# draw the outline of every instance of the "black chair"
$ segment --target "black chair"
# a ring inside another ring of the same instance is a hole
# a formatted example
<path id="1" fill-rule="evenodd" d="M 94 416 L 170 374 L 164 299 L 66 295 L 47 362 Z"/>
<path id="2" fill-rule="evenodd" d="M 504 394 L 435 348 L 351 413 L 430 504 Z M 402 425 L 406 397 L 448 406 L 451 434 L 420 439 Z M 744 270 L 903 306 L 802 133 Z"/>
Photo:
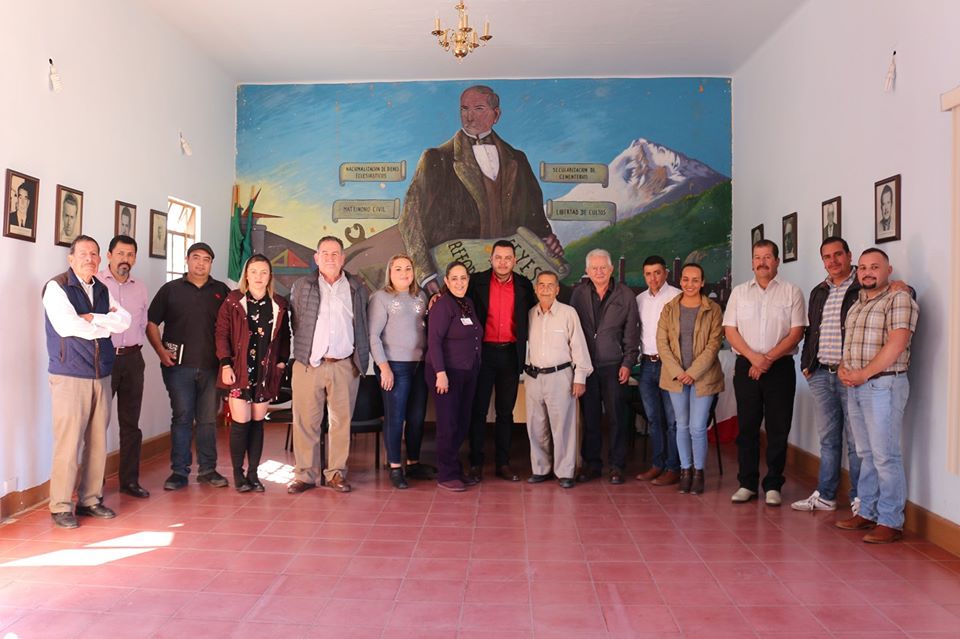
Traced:
<path id="1" fill-rule="evenodd" d="M 714 396 L 711 406 L 707 426 L 707 431 L 708 435 L 711 428 L 714 430 L 715 442 L 716 446 L 718 469 L 721 476 L 723 475 L 723 467 L 720 446 L 719 432 L 716 427 L 717 425 L 716 410 L 719 398 L 719 394 Z"/>

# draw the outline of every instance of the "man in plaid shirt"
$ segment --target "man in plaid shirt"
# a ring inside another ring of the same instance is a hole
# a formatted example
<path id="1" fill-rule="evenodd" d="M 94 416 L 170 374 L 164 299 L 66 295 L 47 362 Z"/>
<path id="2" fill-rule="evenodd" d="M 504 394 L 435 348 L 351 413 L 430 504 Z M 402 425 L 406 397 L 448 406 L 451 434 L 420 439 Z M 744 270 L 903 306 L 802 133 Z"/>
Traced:
<path id="1" fill-rule="evenodd" d="M 909 345 L 916 326 L 919 309 L 909 293 L 890 289 L 889 280 L 892 270 L 888 257 L 881 249 L 872 248 L 862 252 L 857 269 L 857 277 L 861 287 L 858 299 L 847 313 L 842 362 L 837 375 L 848 388 L 848 411 L 861 464 L 858 492 L 861 502 L 859 513 L 835 524 L 845 530 L 872 530 L 862 539 L 868 543 L 891 543 L 902 538 L 906 485 L 900 443 L 904 409 L 909 395 L 908 371 L 910 356 Z"/>

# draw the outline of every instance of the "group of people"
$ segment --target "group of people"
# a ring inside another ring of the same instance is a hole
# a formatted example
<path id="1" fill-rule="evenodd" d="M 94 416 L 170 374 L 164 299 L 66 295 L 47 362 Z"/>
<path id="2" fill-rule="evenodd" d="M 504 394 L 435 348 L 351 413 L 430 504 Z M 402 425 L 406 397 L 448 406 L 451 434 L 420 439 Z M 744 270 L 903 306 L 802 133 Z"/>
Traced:
<path id="1" fill-rule="evenodd" d="M 614 278 L 610 253 L 598 248 L 586 254 L 585 278 L 572 289 L 569 305 L 559 301 L 559 275 L 542 270 L 532 282 L 514 273 L 515 249 L 508 239 L 494 242 L 488 270 L 471 273 L 461 261 L 446 266 L 442 290 L 429 298 L 416 282 L 417 265 L 409 255 L 397 254 L 387 263 L 383 288 L 369 296 L 361 280 L 344 270 L 344 246 L 335 236 L 321 238 L 314 257 L 319 271 L 294 283 L 289 302 L 274 292 L 271 262 L 261 254 L 247 260 L 237 291 L 210 277 L 213 249 L 201 242 L 187 249 L 188 272 L 161 287 L 148 306 L 145 286 L 130 275 L 138 251 L 135 239 L 120 234 L 108 245 L 108 268 L 99 272 L 99 244 L 83 235 L 71 244 L 68 271 L 50 280 L 44 290 L 54 434 L 50 508 L 57 525 L 75 528 L 78 516 L 114 517 L 102 501 L 105 443 L 112 394 L 119 395 L 120 491 L 141 499 L 150 495 L 139 483 L 140 415 L 144 365 L 141 352 L 144 336 L 157 353 L 172 406 L 170 491 L 188 485 L 192 438 L 196 440 L 199 482 L 222 488 L 230 482 L 216 471 L 217 390 L 227 395 L 231 421 L 229 443 L 235 488 L 241 492 L 265 490 L 257 474 L 263 447 L 263 421 L 291 358 L 295 476 L 286 490 L 296 495 L 323 483 L 340 493 L 352 490 L 347 478 L 351 419 L 360 381 L 372 358 L 384 401 L 384 436 L 392 484 L 402 490 L 410 480 L 436 480 L 440 488 L 458 492 L 483 480 L 488 410 L 493 397 L 496 477 L 520 482 L 510 463 L 513 412 L 522 372 L 533 485 L 555 477 L 565 489 L 603 476 L 601 417 L 608 426 L 607 475 L 610 484 L 624 483 L 626 428 L 621 409 L 623 387 L 635 374 L 653 445 L 652 465 L 636 479 L 694 494 L 704 492 L 708 418 L 725 381 L 718 354 L 725 336 L 737 357 L 733 377 L 738 413 L 738 488 L 731 500 L 743 504 L 762 494 L 767 506 L 779 506 L 796 385 L 794 357 L 804 340 L 800 368 L 815 399 L 822 460 L 817 491 L 792 505 L 795 510 L 836 510 L 843 438 L 847 437 L 853 517 L 836 522 L 843 529 L 870 530 L 864 541 L 883 544 L 901 537 L 905 484 L 899 441 L 908 386 L 909 346 L 919 310 L 906 284 L 891 281 L 892 268 L 883 250 L 866 249 L 855 268 L 848 245 L 841 237 L 825 238 L 820 251 L 828 278 L 812 290 L 807 310 L 800 289 L 780 277 L 778 246 L 767 239 L 753 243 L 752 280 L 734 287 L 724 312 L 706 293 L 703 267 L 685 263 L 673 288 L 663 258 L 651 255 L 642 265 L 647 288 L 638 295 Z M 428 393 L 436 407 L 436 468 L 420 460 Z M 766 474 L 760 482 L 760 424 L 766 428 Z M 582 409 L 581 466 L 577 475 L 577 399 Z M 81 441 L 83 454 L 76 509 L 72 497 Z M 329 436 L 327 460 L 320 459 L 320 437 Z M 469 440 L 469 464 L 461 465 L 460 448 Z"/>

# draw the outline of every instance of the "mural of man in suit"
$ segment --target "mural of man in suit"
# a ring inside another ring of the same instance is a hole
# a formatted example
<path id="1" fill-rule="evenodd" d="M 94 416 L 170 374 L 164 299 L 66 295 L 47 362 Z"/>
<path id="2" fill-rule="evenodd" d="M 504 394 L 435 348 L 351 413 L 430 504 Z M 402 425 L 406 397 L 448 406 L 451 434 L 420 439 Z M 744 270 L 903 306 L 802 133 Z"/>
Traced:
<path id="1" fill-rule="evenodd" d="M 440 279 L 436 272 L 445 266 L 434 264 L 430 250 L 444 241 L 459 238 L 500 238 L 514 234 L 520 226 L 526 227 L 543 240 L 548 252 L 554 256 L 562 256 L 563 250 L 544 215 L 542 191 L 525 155 L 502 140 L 492 129 L 501 116 L 498 95 L 488 86 L 474 85 L 461 93 L 460 106 L 462 129 L 440 147 L 427 149 L 421 157 L 407 193 L 403 211 L 397 225 L 406 247 L 418 269 L 417 279 L 429 294 L 438 290 Z"/>

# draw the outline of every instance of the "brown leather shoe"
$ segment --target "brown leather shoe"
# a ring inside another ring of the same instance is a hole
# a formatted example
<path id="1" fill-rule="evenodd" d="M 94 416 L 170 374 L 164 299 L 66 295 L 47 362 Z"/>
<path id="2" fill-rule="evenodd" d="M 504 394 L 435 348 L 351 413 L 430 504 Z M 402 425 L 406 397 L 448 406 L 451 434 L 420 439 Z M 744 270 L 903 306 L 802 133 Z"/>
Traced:
<path id="1" fill-rule="evenodd" d="M 863 542 L 874 544 L 886 544 L 895 542 L 901 540 L 903 535 L 902 531 L 883 525 L 877 525 L 875 529 L 863 537 Z"/>
<path id="2" fill-rule="evenodd" d="M 867 530 L 876 527 L 877 523 L 858 515 L 844 520 L 835 521 L 835 527 L 845 530 Z"/>
<path id="3" fill-rule="evenodd" d="M 327 486 L 336 492 L 346 493 L 351 491 L 351 485 L 345 480 L 340 472 L 336 472 L 334 476 L 327 481 Z"/>
<path id="4" fill-rule="evenodd" d="M 300 480 L 293 480 L 287 486 L 287 492 L 290 494 L 299 494 L 316 487 L 314 483 L 305 482 Z"/>
<path id="5" fill-rule="evenodd" d="M 655 466 L 651 466 L 647 471 L 636 476 L 637 481 L 650 481 L 657 478 L 664 472 L 663 469 L 659 468 Z"/>
<path id="6" fill-rule="evenodd" d="M 704 472 L 701 468 L 700 470 L 694 470 L 692 481 L 689 493 L 694 495 L 698 495 L 704 493 Z"/>
<path id="7" fill-rule="evenodd" d="M 692 485 L 693 477 L 693 468 L 685 469 L 686 468 L 681 468 L 679 481 L 678 492 L 684 494 L 689 493 Z"/>
<path id="8" fill-rule="evenodd" d="M 509 465 L 502 465 L 497 468 L 495 473 L 498 478 L 508 481 L 515 482 L 520 482 L 520 477 L 513 471 Z"/>
<path id="9" fill-rule="evenodd" d="M 657 486 L 663 486 L 672 485 L 678 483 L 680 478 L 679 472 L 667 470 L 651 481 L 651 484 Z"/>

